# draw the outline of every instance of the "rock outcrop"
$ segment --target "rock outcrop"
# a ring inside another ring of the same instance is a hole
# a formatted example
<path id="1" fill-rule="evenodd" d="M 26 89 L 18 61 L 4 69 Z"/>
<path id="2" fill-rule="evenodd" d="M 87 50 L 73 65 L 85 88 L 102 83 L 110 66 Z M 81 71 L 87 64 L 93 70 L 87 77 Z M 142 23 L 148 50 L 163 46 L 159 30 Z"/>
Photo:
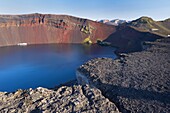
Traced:
<path id="1" fill-rule="evenodd" d="M 151 43 L 152 42 L 147 43 L 152 46 L 146 50 L 141 52 L 137 52 L 129 54 L 120 54 L 120 58 L 114 60 L 107 58 L 99 58 L 91 60 L 80 67 L 77 72 L 77 77 L 80 84 L 89 84 L 92 86 L 99 88 L 102 92 L 102 94 L 116 104 L 121 112 L 134 112 L 132 113 L 141 112 L 145 112 L 149 113 L 154 112 L 160 113 L 165 112 L 167 113 L 170 112 L 170 38 L 163 38 Z"/>
<path id="2" fill-rule="evenodd" d="M 25 90 L 19 90 L 13 93 L 9 93 L 1 92 L 0 95 L 0 113 L 25 113 L 23 112 L 30 113 L 74 113 L 72 112 L 79 113 L 81 112 L 86 113 L 90 113 L 94 112 L 107 113 L 107 112 L 112 113 L 119 113 L 119 112 L 116 106 L 101 94 L 101 91 L 95 88 L 91 88 L 87 85 L 83 86 L 75 85 L 73 86 L 67 87 L 69 86 L 63 86 L 58 89 L 55 91 L 40 87 L 34 90 L 33 89 Z"/>
<path id="3" fill-rule="evenodd" d="M 96 43 L 98 39 L 103 40 L 107 38 L 111 33 L 115 32 L 115 26 L 111 26 L 100 23 L 86 19 L 79 18 L 71 16 L 63 15 L 40 14 L 35 13 L 37 14 L 19 15 L 0 15 L 0 46 L 3 46 L 16 45 L 19 43 L 35 44 L 54 43 L 83 43 L 84 40 L 88 37 L 90 37 L 90 41 L 94 43 Z"/>

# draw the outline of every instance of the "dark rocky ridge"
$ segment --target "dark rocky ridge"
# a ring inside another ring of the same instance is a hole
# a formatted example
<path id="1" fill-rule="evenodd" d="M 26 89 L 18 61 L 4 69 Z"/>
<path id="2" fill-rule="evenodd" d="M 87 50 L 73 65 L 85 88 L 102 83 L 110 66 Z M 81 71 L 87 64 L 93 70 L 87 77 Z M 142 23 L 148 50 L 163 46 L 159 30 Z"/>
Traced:
<path id="1" fill-rule="evenodd" d="M 115 102 L 121 112 L 161 112 L 159 113 L 166 112 L 170 112 L 170 38 L 163 38 L 153 42 L 148 42 L 152 46 L 146 50 L 141 52 L 137 52 L 129 54 L 121 54 L 117 60 L 113 60 L 108 58 L 102 58 L 94 59 L 86 63 L 79 68 L 77 73 L 77 77 L 80 84 L 89 84 L 98 88 L 102 91 L 103 95 L 108 98 L 113 102 Z"/>
<path id="2" fill-rule="evenodd" d="M 14 93 L 10 93 L 0 92 L 0 113 L 24 113 L 22 112 L 31 113 L 74 113 L 81 113 L 79 112 L 88 113 L 96 112 L 103 113 L 108 113 L 106 112 L 115 113 L 119 113 L 118 109 L 117 108 L 114 103 L 111 102 L 101 94 L 101 91 L 95 88 L 91 88 L 87 85 L 83 86 L 75 85 L 71 87 L 65 86 L 63 86 L 59 88 L 55 91 L 40 87 L 34 90 L 31 89 L 27 90 L 19 90 Z"/>

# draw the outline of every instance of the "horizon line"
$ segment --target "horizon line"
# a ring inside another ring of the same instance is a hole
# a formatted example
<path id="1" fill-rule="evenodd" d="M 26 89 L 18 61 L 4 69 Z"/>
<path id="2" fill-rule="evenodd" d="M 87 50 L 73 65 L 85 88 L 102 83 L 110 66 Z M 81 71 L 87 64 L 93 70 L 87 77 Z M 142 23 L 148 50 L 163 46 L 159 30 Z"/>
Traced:
<path id="1" fill-rule="evenodd" d="M 119 18 L 115 18 L 111 19 L 106 18 L 94 19 L 86 17 L 82 17 L 77 15 L 72 14 L 60 13 L 49 13 L 35 12 L 34 13 L 32 12 L 28 13 L 0 13 L 0 15 L 11 15 L 15 16 L 16 14 L 16 16 L 21 15 L 25 15 L 38 14 L 42 14 L 49 15 L 47 14 L 52 15 L 63 15 L 70 16 L 78 18 L 86 19 L 94 21 L 96 21 L 100 20 L 98 21 L 103 20 L 109 20 L 109 21 L 118 19 L 121 20 L 132 21 L 138 19 L 142 17 L 147 17 L 152 18 L 152 19 L 157 21 L 161 21 L 169 19 L 170 17 L 162 19 L 157 19 L 153 19 L 154 18 L 154 17 L 143 15 L 144 16 L 140 16 L 134 19 L 129 20 L 128 18 L 128 20 Z"/>

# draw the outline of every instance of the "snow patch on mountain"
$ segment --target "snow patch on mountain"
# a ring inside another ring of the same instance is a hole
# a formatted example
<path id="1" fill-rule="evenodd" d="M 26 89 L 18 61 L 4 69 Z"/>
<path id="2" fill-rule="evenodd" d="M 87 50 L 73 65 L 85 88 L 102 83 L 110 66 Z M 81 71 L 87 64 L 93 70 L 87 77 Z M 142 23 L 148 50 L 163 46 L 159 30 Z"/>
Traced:
<path id="1" fill-rule="evenodd" d="M 96 22 L 99 22 L 104 23 L 108 25 L 113 25 L 117 26 L 125 23 L 129 23 L 131 21 L 117 19 L 112 20 L 104 19 L 103 20 L 99 20 Z"/>

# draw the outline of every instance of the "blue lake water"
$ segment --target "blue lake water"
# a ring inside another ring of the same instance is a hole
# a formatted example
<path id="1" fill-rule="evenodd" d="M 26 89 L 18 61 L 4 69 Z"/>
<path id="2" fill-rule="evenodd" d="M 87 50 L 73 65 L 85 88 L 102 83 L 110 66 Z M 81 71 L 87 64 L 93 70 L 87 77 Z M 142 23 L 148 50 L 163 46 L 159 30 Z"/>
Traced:
<path id="1" fill-rule="evenodd" d="M 1 47 L 0 50 L 0 91 L 7 91 L 9 92 L 14 91 L 18 89 L 23 89 L 41 87 L 51 88 L 62 83 L 75 79 L 76 77 L 75 73 L 77 68 L 84 63 L 89 60 L 93 58 L 102 57 L 116 58 L 116 55 L 114 54 L 115 48 L 109 47 L 104 47 L 97 45 L 91 45 L 91 46 L 79 44 L 51 44 L 47 45 L 31 45 L 23 47 L 16 46 L 8 47 Z"/>

